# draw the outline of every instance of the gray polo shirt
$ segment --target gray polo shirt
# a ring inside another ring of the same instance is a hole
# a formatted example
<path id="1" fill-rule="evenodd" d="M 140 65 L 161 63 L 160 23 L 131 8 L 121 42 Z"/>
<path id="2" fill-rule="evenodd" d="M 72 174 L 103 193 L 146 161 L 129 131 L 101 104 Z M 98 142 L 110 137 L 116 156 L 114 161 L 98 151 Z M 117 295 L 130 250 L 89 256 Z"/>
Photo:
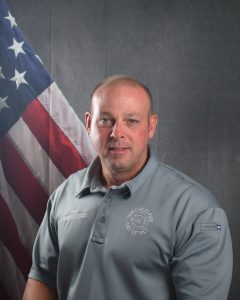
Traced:
<path id="1" fill-rule="evenodd" d="M 90 167 L 71 176 L 56 190 L 49 200 L 46 213 L 36 239 L 33 254 L 33 263 L 29 277 L 40 281 L 58 289 L 59 299 L 80 300 L 172 300 L 176 299 L 187 300 L 227 300 L 232 270 L 232 251 L 230 234 L 225 214 L 211 194 L 199 184 L 174 169 L 160 163 L 152 153 L 142 172 L 133 179 L 120 186 L 114 186 L 108 190 L 102 187 L 99 179 L 100 173 L 99 159 L 95 160 Z"/>

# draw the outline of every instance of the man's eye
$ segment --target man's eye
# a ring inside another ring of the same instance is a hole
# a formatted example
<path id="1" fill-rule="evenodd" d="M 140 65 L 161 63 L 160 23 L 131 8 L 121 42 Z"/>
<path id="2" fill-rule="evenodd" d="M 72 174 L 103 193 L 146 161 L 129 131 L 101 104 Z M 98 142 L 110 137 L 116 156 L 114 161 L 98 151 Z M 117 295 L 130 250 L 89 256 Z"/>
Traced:
<path id="1" fill-rule="evenodd" d="M 100 118 L 98 123 L 100 127 L 101 126 L 111 126 L 112 124 L 112 120 L 109 118 Z"/>
<path id="2" fill-rule="evenodd" d="M 135 119 L 128 119 L 127 122 L 128 125 L 133 126 L 139 123 L 139 121 Z"/>

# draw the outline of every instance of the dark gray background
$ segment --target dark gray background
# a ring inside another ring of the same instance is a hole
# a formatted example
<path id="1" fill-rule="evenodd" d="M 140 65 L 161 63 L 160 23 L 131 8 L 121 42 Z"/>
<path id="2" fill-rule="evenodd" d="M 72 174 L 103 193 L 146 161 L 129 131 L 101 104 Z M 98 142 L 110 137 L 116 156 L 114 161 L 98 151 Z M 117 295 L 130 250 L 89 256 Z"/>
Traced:
<path id="1" fill-rule="evenodd" d="M 229 300 L 240 300 L 239 250 L 240 246 L 239 222 L 240 208 L 240 84 L 240 0 L 234 0 L 114 0 L 34 0 L 9 0 L 8 3 L 17 22 L 55 80 L 82 120 L 88 107 L 89 94 L 94 86 L 106 76 L 118 73 L 123 73 L 137 78 L 149 86 L 154 96 L 154 107 L 160 118 L 157 134 L 153 143 L 154 148 L 158 154 L 159 159 L 175 167 L 191 176 L 211 190 L 225 209 L 228 216 L 233 239 L 234 253 L 234 275 Z"/>

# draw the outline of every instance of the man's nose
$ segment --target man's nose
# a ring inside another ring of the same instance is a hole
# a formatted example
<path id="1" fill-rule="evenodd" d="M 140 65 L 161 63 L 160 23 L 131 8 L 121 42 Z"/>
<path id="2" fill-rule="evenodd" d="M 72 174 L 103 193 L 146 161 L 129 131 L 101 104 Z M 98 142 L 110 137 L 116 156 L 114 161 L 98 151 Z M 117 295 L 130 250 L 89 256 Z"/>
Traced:
<path id="1" fill-rule="evenodd" d="M 116 139 L 124 137 L 123 128 L 123 124 L 120 122 L 115 122 L 112 128 L 111 137 L 112 138 Z"/>

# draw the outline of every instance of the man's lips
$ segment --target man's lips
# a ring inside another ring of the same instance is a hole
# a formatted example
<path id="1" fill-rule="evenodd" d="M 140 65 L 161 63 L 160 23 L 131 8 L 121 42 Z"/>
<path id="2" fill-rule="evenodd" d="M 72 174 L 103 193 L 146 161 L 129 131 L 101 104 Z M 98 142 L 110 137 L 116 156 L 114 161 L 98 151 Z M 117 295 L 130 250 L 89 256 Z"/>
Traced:
<path id="1" fill-rule="evenodd" d="M 125 146 L 109 146 L 109 151 L 113 153 L 117 153 L 121 154 L 126 153 L 129 149 L 129 147 Z"/>

